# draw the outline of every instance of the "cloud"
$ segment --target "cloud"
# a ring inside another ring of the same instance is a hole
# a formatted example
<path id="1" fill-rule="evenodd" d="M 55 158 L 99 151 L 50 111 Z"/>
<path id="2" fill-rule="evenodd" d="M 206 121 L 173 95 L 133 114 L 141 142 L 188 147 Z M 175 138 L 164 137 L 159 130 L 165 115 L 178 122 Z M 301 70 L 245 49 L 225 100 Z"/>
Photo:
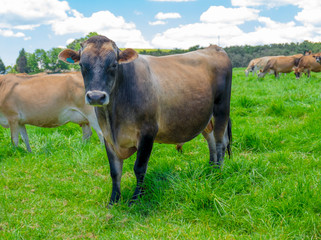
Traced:
<path id="1" fill-rule="evenodd" d="M 126 22 L 122 16 L 116 16 L 112 13 L 108 11 L 101 11 L 93 13 L 90 17 L 86 17 L 79 15 L 71 17 L 58 21 L 52 22 L 52 29 L 56 35 L 64 35 L 74 33 L 88 34 L 90 32 L 97 32 L 101 34 L 105 35 L 113 40 L 118 43 L 122 44 L 122 46 L 139 47 L 144 48 L 142 47 L 151 48 L 150 44 L 145 40 L 141 32 L 137 30 L 135 24 L 130 22 Z"/>
<path id="2" fill-rule="evenodd" d="M 235 37 L 243 33 L 237 26 L 233 25 L 222 24 L 208 23 L 195 23 L 193 24 L 183 25 L 179 27 L 169 29 L 162 33 L 157 34 L 153 39 L 152 43 L 155 47 L 162 48 L 188 48 L 196 45 L 207 46 L 211 44 L 217 43 L 219 37 L 230 38 Z"/>
<path id="3" fill-rule="evenodd" d="M 203 22 L 212 23 L 224 23 L 235 24 L 237 25 L 242 24 L 246 21 L 254 20 L 258 18 L 258 16 L 259 10 L 251 8 L 247 8 L 243 7 L 239 8 L 228 8 L 221 6 L 211 6 L 209 9 L 200 16 L 200 20 Z"/>
<path id="4" fill-rule="evenodd" d="M 298 3 L 298 0 L 268 0 L 270 1 L 262 0 L 231 0 L 231 4 L 232 6 L 245 7 L 253 7 L 262 6 L 266 6 L 270 8 L 292 4 L 292 3 L 297 1 Z"/>
<path id="5" fill-rule="evenodd" d="M 2 0 L 1 3 L 0 13 L 1 23 L 11 27 L 18 25 L 29 25 L 49 23 L 50 21 L 58 19 L 63 19 L 67 17 L 67 13 L 70 9 L 69 5 L 66 1 L 50 0 L 27 0 L 29 1 L 21 0 Z"/>
<path id="6" fill-rule="evenodd" d="M 39 24 L 32 24 L 30 25 L 18 25 L 13 27 L 13 29 L 24 30 L 33 30 L 41 25 Z"/>
<path id="7" fill-rule="evenodd" d="M 164 25 L 167 23 L 163 21 L 155 21 L 153 22 L 149 22 L 149 25 L 155 26 L 156 25 Z"/>
<path id="8" fill-rule="evenodd" d="M 200 16 L 200 22 L 185 25 L 181 25 L 177 27 L 168 29 L 161 33 L 156 34 L 151 43 L 157 48 L 188 48 L 197 45 L 206 46 L 220 42 L 223 47 L 237 45 L 258 45 L 276 43 L 300 42 L 308 39 L 312 41 L 320 41 L 321 27 L 321 18 L 317 11 L 311 11 L 317 15 L 312 17 L 306 11 L 307 7 L 297 15 L 296 20 L 305 23 L 302 25 L 297 25 L 295 21 L 291 21 L 284 23 L 278 22 L 266 17 L 260 17 L 258 9 L 242 7 L 236 8 L 227 8 L 220 6 L 212 6 Z M 245 32 L 241 30 L 240 26 L 248 21 L 254 22 L 256 19 L 256 28 L 251 32 Z M 251 3 L 260 3 L 264 1 L 255 0 L 247 2 Z M 297 6 L 302 6 L 302 2 L 297 1 L 295 4 L 301 4 Z M 288 1 L 283 0 L 281 4 L 286 4 Z M 314 3 L 320 5 L 321 3 L 314 1 Z M 320 9 L 321 7 L 317 8 L 314 4 L 315 9 Z M 271 4 L 275 1 L 271 0 Z"/>
<path id="9" fill-rule="evenodd" d="M 244 33 L 238 36 L 236 36 L 230 39 L 226 39 L 225 44 L 229 46 L 236 45 L 258 45 L 276 43 L 282 43 L 299 42 L 303 41 L 307 39 L 312 39 L 313 37 L 310 30 L 313 30 L 303 26 L 296 26 L 293 21 L 286 23 L 281 23 L 274 21 L 269 18 L 265 17 L 261 17 L 257 20 L 264 25 L 259 27 L 258 27 L 252 32 L 248 33 Z"/>
<path id="10" fill-rule="evenodd" d="M 14 33 L 12 30 L 4 29 L 0 29 L 0 35 L 6 37 L 15 37 L 19 38 L 21 37 L 25 37 L 25 34 L 21 32 Z"/>
<path id="11" fill-rule="evenodd" d="M 212 6 L 200 16 L 200 22 L 191 24 L 183 25 L 175 28 L 171 28 L 162 33 L 159 33 L 153 38 L 152 43 L 155 47 L 162 48 L 188 48 L 196 45 L 207 46 L 218 42 L 218 39 L 223 40 L 230 40 L 244 34 L 242 30 L 236 25 L 242 24 L 246 21 L 257 19 L 258 17 L 259 10 L 248 8 L 226 8 L 222 6 Z"/>
<path id="12" fill-rule="evenodd" d="M 176 19 L 181 18 L 181 15 L 178 13 L 166 13 L 160 12 L 156 14 L 155 19 L 161 20 L 170 19 Z"/>

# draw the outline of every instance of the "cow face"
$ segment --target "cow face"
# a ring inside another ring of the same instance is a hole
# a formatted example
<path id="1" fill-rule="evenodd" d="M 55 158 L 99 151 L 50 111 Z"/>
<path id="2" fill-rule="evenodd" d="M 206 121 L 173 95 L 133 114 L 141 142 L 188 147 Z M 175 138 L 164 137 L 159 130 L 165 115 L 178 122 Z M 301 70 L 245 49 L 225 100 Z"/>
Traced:
<path id="1" fill-rule="evenodd" d="M 312 56 L 316 59 L 316 63 L 317 61 L 320 65 L 321 63 L 321 56 L 314 56 L 316 55 Z"/>
<path id="2" fill-rule="evenodd" d="M 103 36 L 95 36 L 90 38 L 82 44 L 82 49 L 78 52 L 68 49 L 62 51 L 59 55 L 59 59 L 60 59 L 68 63 L 79 63 L 84 81 L 86 93 L 85 98 L 86 103 L 95 106 L 103 106 L 108 105 L 110 97 L 116 84 L 119 71 L 119 65 L 130 62 L 137 58 L 138 54 L 132 49 L 127 49 L 123 51 L 120 51 L 114 42 Z"/>

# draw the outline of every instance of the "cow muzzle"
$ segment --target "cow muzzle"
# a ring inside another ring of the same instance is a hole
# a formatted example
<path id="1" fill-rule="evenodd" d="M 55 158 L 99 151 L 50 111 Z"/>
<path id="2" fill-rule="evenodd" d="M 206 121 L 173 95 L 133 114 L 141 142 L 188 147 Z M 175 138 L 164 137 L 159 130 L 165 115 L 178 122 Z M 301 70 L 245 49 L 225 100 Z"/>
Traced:
<path id="1" fill-rule="evenodd" d="M 108 104 L 109 102 L 109 97 L 107 93 L 103 91 L 99 91 L 93 90 L 95 91 L 88 91 L 85 96 L 85 100 L 86 104 L 87 104 L 95 106 L 104 106 Z"/>

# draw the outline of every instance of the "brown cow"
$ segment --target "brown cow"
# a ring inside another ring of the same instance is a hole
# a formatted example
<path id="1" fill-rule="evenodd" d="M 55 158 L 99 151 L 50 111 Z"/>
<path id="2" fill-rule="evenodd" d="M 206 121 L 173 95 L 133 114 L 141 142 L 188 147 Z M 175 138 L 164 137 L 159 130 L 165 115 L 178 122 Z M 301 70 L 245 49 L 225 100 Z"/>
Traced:
<path id="1" fill-rule="evenodd" d="M 25 124 L 28 124 L 41 127 L 56 127 L 70 122 L 79 123 L 82 127 L 84 139 L 88 139 L 92 133 L 89 124 L 95 129 L 101 141 L 103 142 L 102 133 L 100 129 L 94 112 L 94 108 L 85 104 L 84 97 L 85 95 L 83 81 L 81 73 L 70 73 L 68 74 L 39 74 L 33 76 L 8 74 L 0 77 L 0 125 L 7 128 L 10 127 L 12 141 L 17 147 L 19 142 L 19 132 L 26 145 L 28 151 L 31 152 L 28 136 L 26 131 Z"/>
<path id="2" fill-rule="evenodd" d="M 321 65 L 316 61 L 316 57 L 320 56 L 321 54 L 321 53 L 317 53 L 315 54 L 304 56 L 300 59 L 298 66 L 295 68 L 294 69 L 296 77 L 296 78 L 300 78 L 302 73 L 306 73 L 308 77 L 311 77 L 311 71 L 314 72 L 320 72 L 321 70 Z"/>
<path id="3" fill-rule="evenodd" d="M 251 60 L 246 70 L 245 71 L 246 76 L 248 76 L 249 72 L 252 72 L 254 77 L 255 72 L 257 74 L 263 70 L 270 58 L 275 57 L 273 56 L 266 56 L 262 57 Z"/>
<path id="4" fill-rule="evenodd" d="M 154 142 L 172 144 L 184 143 L 202 133 L 208 142 L 210 153 L 210 162 L 220 166 L 223 162 L 225 152 L 228 143 L 224 142 L 224 136 L 229 124 L 232 71 L 231 63 L 225 51 L 218 46 L 214 46 L 188 53 L 161 57 L 145 56 L 139 55 L 132 49 L 120 50 L 113 41 L 103 36 L 93 36 L 83 43 L 82 48 L 79 52 L 67 49 L 59 53 L 59 58 L 66 62 L 80 64 L 86 88 L 86 103 L 95 106 L 98 121 L 104 135 L 106 149 L 110 166 L 110 172 L 113 183 L 110 205 L 118 201 L 121 193 L 120 188 L 123 160 L 129 157 L 137 151 L 137 156 L 134 169 L 137 180 L 137 185 L 131 203 L 141 195 L 143 182 Z M 204 130 L 213 116 L 214 118 L 214 132 L 206 133 Z"/>
<path id="5" fill-rule="evenodd" d="M 289 73 L 293 71 L 293 67 L 294 67 L 298 64 L 299 60 L 303 55 L 301 54 L 295 54 L 297 55 L 289 56 L 278 56 L 270 58 L 263 70 L 258 76 L 258 77 L 263 78 L 267 72 L 273 70 L 274 73 L 276 78 L 280 77 L 279 76 L 279 73 Z"/>

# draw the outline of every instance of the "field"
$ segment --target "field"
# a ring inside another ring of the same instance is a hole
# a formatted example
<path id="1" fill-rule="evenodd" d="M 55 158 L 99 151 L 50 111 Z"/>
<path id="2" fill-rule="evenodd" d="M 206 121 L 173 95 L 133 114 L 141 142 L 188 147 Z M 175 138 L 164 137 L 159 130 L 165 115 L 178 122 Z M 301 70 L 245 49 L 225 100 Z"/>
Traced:
<path id="1" fill-rule="evenodd" d="M 232 159 L 225 158 L 224 168 L 220 171 L 209 166 L 207 144 L 201 136 L 184 145 L 183 154 L 178 153 L 173 145 L 165 145 L 155 144 L 149 165 L 145 182 L 146 193 L 133 207 L 127 207 L 136 183 L 133 169 L 135 156 L 125 161 L 122 182 L 122 201 L 111 209 L 106 208 L 111 191 L 111 181 L 106 153 L 95 134 L 89 142 L 82 142 L 81 129 L 76 125 L 71 124 L 55 129 L 44 129 L 28 126 L 27 128 L 33 153 L 27 153 L 25 146 L 21 143 L 17 149 L 11 146 L 9 129 L 0 128 L 0 239 L 321 239 L 321 74 L 313 73 L 311 79 L 304 77 L 298 80 L 291 74 L 276 79 L 271 75 L 259 80 L 255 77 L 245 77 L 243 69 L 234 69 L 232 86 L 231 115 L 233 127 Z"/>

